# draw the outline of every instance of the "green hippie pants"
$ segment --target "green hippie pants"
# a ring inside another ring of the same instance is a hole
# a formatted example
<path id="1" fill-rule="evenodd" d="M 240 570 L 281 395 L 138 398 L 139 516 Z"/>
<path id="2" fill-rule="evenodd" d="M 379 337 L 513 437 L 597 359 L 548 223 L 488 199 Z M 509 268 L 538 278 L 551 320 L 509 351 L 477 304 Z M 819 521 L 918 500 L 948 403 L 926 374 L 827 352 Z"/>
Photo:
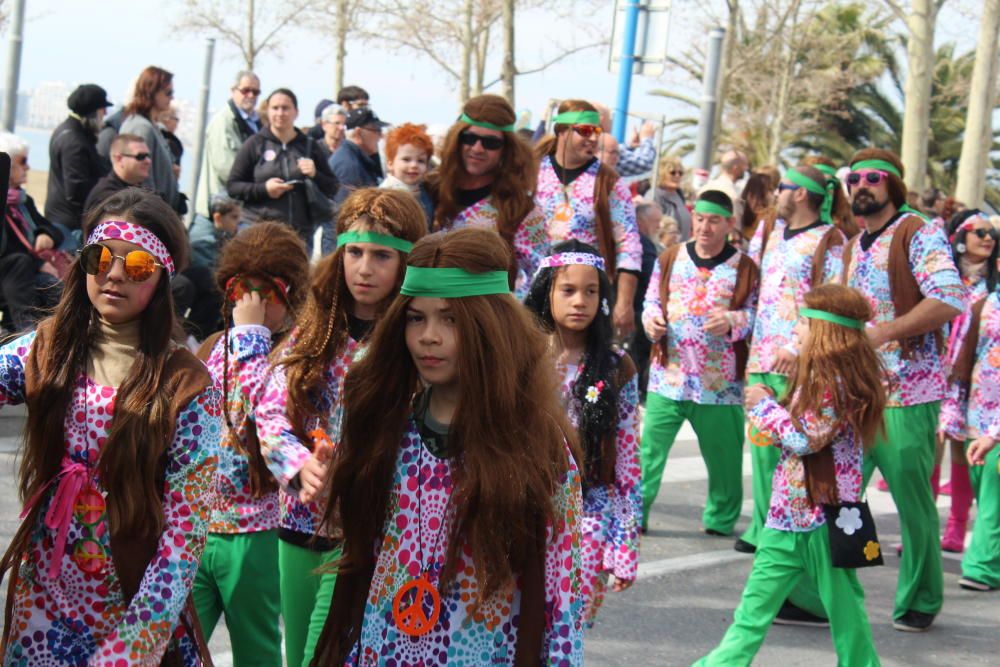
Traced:
<path id="1" fill-rule="evenodd" d="M 281 637 L 279 628 L 280 596 L 278 577 L 278 539 L 276 530 L 240 534 L 209 533 L 193 589 L 193 598 L 206 641 L 211 637 L 220 617 L 224 612 L 230 636 L 234 664 L 241 666 L 281 667 Z"/>
<path id="2" fill-rule="evenodd" d="M 702 405 L 689 401 L 677 401 L 665 398 L 655 393 L 649 393 L 647 399 L 641 442 L 643 525 L 648 525 L 649 511 L 658 493 L 667 457 L 678 433 L 685 420 L 689 421 L 697 435 L 699 448 L 708 470 L 708 496 L 703 514 L 703 527 L 725 534 L 731 534 L 741 511 L 742 499 L 742 480 L 743 410 L 740 405 Z"/>
<path id="3" fill-rule="evenodd" d="M 983 466 L 970 466 L 969 470 L 977 505 L 977 512 L 973 528 L 972 538 L 963 558 L 962 565 L 962 573 L 964 577 L 995 587 L 1000 587 L 1000 467 L 1000 446 L 996 446 L 987 456 Z"/>
<path id="4" fill-rule="evenodd" d="M 752 464 L 752 486 L 753 508 L 750 524 L 741 538 L 750 544 L 756 546 L 758 542 L 760 533 L 764 527 L 769 510 L 772 491 L 772 479 L 781 454 L 780 448 L 773 446 L 749 446 Z M 786 376 L 774 373 L 750 373 L 747 385 L 763 384 L 773 391 L 780 401 L 787 388 L 788 380 Z M 757 432 L 755 428 L 750 426 L 751 437 Z"/>
<path id="5" fill-rule="evenodd" d="M 336 578 L 336 573 L 316 573 L 317 568 L 337 561 L 341 553 L 340 547 L 327 552 L 315 551 L 279 539 L 278 553 L 280 574 L 281 608 L 285 631 L 285 653 L 288 667 L 308 667 L 329 612 Z"/>
<path id="6" fill-rule="evenodd" d="M 829 611 L 832 639 L 838 658 L 838 667 L 871 667 L 881 665 L 873 641 L 864 602 L 864 593 L 854 570 L 834 568 L 831 561 L 827 527 L 824 525 L 810 532 L 788 532 L 765 528 L 760 532 L 760 539 L 753 566 L 732 624 L 716 649 L 694 664 L 700 666 L 732 667 L 749 666 L 761 645 L 773 620 L 787 596 L 799 580 L 809 578 L 818 589 L 824 605 Z"/>

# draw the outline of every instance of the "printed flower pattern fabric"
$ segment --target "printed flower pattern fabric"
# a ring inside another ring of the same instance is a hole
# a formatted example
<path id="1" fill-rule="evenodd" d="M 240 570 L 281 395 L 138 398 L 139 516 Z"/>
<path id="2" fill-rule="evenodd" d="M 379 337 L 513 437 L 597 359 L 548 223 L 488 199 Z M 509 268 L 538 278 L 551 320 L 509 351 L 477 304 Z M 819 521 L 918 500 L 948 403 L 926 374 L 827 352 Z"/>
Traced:
<path id="1" fill-rule="evenodd" d="M 568 192 L 564 193 L 563 186 L 552 165 L 551 158 L 547 156 L 541 160 L 535 200 L 546 221 L 549 242 L 553 245 L 566 240 L 575 239 L 599 249 L 595 208 L 595 185 L 601 162 L 596 161 L 570 184 Z M 616 269 L 641 272 L 642 251 L 631 194 L 623 181 L 619 179 L 609 197 L 610 217 L 615 245 Z M 567 201 L 567 197 L 573 215 L 565 219 L 556 213 Z"/>
<path id="2" fill-rule="evenodd" d="M 404 585 L 426 573 L 435 587 L 445 562 L 454 509 L 449 502 L 455 487 L 453 460 L 435 458 L 423 443 L 411 419 L 403 437 L 394 472 L 392 493 L 388 505 L 392 510 L 377 549 L 377 563 L 368 596 L 360 639 L 347 664 L 362 666 L 447 665 L 451 666 L 508 665 L 514 662 L 521 595 L 520 584 L 512 591 L 495 595 L 473 610 L 476 588 L 473 560 L 466 548 L 460 554 L 455 581 L 441 592 L 440 616 L 430 631 L 416 638 L 404 634 L 393 619 L 393 600 Z M 555 523 L 547 527 L 544 572 L 545 626 L 543 632 L 543 665 L 583 665 L 583 640 L 580 619 L 581 605 L 579 521 L 582 505 L 579 474 L 567 449 L 570 467 L 552 500 Z"/>
<path id="3" fill-rule="evenodd" d="M 250 533 L 278 528 L 280 516 L 280 505 L 277 491 L 255 499 L 250 487 L 248 458 L 233 447 L 237 443 L 245 449 L 248 428 L 256 428 L 252 423 L 254 406 L 259 402 L 269 367 L 268 356 L 271 350 L 271 331 L 264 326 L 247 325 L 233 327 L 229 332 L 229 376 L 227 382 L 223 382 L 225 371 L 225 351 L 223 338 L 218 339 L 206 363 L 218 389 L 229 388 L 224 407 L 234 428 L 230 430 L 224 417 L 222 421 L 222 432 L 215 499 L 209 529 L 210 533 Z"/>
<path id="4" fill-rule="evenodd" d="M 641 471 L 639 451 L 638 382 L 637 375 L 621 388 L 618 400 L 618 421 L 616 439 L 615 482 L 611 484 L 587 488 L 583 498 L 582 553 L 583 617 L 588 626 L 592 625 L 603 602 L 609 573 L 622 580 L 634 581 L 637 573 L 640 535 L 639 527 L 641 514 Z M 579 418 L 572 395 L 572 388 L 580 366 L 568 365 L 563 368 L 562 395 L 564 405 L 568 406 L 568 414 L 573 427 L 578 427 Z"/>
<path id="5" fill-rule="evenodd" d="M 705 332 L 704 327 L 709 314 L 715 307 L 728 311 L 736 283 L 741 252 L 712 269 L 698 267 L 690 258 L 686 249 L 682 247 L 673 265 L 669 286 L 669 301 L 667 309 L 667 357 L 666 362 L 657 354 L 650 363 L 648 390 L 671 400 L 687 400 L 706 405 L 737 405 L 742 403 L 743 379 L 736 376 L 736 357 L 731 343 L 746 338 L 751 330 L 756 302 L 756 289 L 751 293 L 740 311 L 731 311 L 732 330 L 728 336 L 714 336 Z M 660 296 L 660 262 L 656 261 L 646 294 L 642 317 L 644 325 L 663 312 Z M 659 341 L 653 341 L 654 348 L 659 346 Z"/>
<path id="6" fill-rule="evenodd" d="M 549 243 L 542 211 L 536 206 L 521 222 L 514 236 L 513 249 L 518 267 L 518 272 L 514 294 L 521 300 L 526 296 L 532 278 L 543 258 L 549 254 Z M 460 229 L 466 227 L 473 227 L 497 230 L 500 216 L 491 195 L 464 209 L 456 217 L 448 229 Z"/>
<path id="7" fill-rule="evenodd" d="M 812 505 L 808 495 L 803 458 L 818 451 L 815 443 L 829 440 L 830 434 L 835 433 L 828 447 L 832 446 L 839 502 L 857 502 L 861 496 L 863 447 L 853 428 L 845 422 L 837 422 L 832 406 L 832 396 L 828 395 L 820 414 L 806 413 L 801 420 L 802 430 L 796 427 L 795 421 L 786 409 L 771 397 L 765 397 L 746 413 L 752 427 L 768 435 L 781 452 L 772 480 L 772 496 L 765 526 L 788 532 L 805 532 L 813 530 L 827 522 L 821 507 Z"/>
<path id="8" fill-rule="evenodd" d="M 965 421 L 968 408 L 968 387 L 960 382 L 950 381 L 947 395 L 941 404 L 938 432 L 958 442 L 964 442 L 967 438 L 965 427 Z M 967 290 L 967 306 L 963 313 L 950 323 L 949 330 L 945 372 L 949 374 L 971 324 L 973 306 L 987 296 L 987 283 L 979 276 L 972 280 L 962 277 Z"/>
<path id="9" fill-rule="evenodd" d="M 280 527 L 308 535 L 328 536 L 322 526 L 323 507 L 319 502 L 300 503 L 297 491 L 289 486 L 297 476 L 311 455 L 311 448 L 296 435 L 287 412 L 288 393 L 286 368 L 280 364 L 273 366 L 256 410 L 257 431 L 263 455 L 271 471 L 280 484 L 281 512 Z M 306 433 L 321 428 L 335 443 L 339 441 L 343 409 L 340 400 L 347 371 L 353 360 L 364 349 L 349 336 L 345 348 L 324 371 L 324 391 L 316 399 L 317 410 L 324 418 L 314 418 L 304 429 Z M 293 329 L 278 361 L 286 356 L 296 341 L 297 331 Z"/>
<path id="10" fill-rule="evenodd" d="M 776 222 L 765 247 L 763 243 L 764 224 L 759 224 L 747 252 L 760 268 L 760 289 L 747 368 L 748 373 L 771 373 L 779 350 L 790 345 L 798 347 L 792 333 L 798 318 L 798 310 L 804 301 L 804 296 L 812 287 L 813 261 L 817 247 L 823 237 L 830 229 L 830 225 L 821 225 L 797 233 L 789 239 L 785 238 L 787 223 L 779 218 Z M 823 282 L 838 280 L 842 273 L 842 260 L 843 244 L 831 247 L 824 257 Z M 761 247 L 765 248 L 765 255 L 761 257 Z"/>
<path id="11" fill-rule="evenodd" d="M 945 397 L 947 388 L 944 368 L 933 333 L 924 334 L 910 359 L 903 359 L 899 341 L 892 340 L 877 349 L 887 370 L 888 390 L 888 407 L 910 406 L 940 400 Z M 914 235 L 911 241 L 909 259 L 911 270 L 924 297 L 936 299 L 959 310 L 965 309 L 965 290 L 951 255 L 951 250 L 943 231 L 930 224 L 925 224 Z M 889 279 L 889 251 L 892 238 L 900 223 L 906 216 L 901 216 L 879 235 L 868 249 L 864 250 L 856 238 L 850 242 L 854 244 L 847 273 L 847 285 L 861 291 L 873 309 L 875 316 L 872 322 L 879 325 L 896 319 Z"/>
<path id="12" fill-rule="evenodd" d="M 103 500 L 108 494 L 95 470 L 115 409 L 116 389 L 96 384 L 81 373 L 66 414 L 65 429 L 66 460 L 90 468 L 89 479 L 75 501 L 63 553 L 56 553 L 56 530 L 47 527 L 44 520 L 59 483 L 51 484 L 40 497 L 38 518 L 28 556 L 21 562 L 4 665 L 109 665 L 113 666 L 158 665 L 169 645 L 178 647 L 186 665 L 200 664 L 195 643 L 179 621 L 194 580 L 205 541 L 211 507 L 220 433 L 221 395 L 212 387 L 202 392 L 178 415 L 173 439 L 168 447 L 163 504 L 165 527 L 155 554 L 132 601 L 127 606 L 111 556 L 108 517 Z M 34 332 L 0 347 L 0 405 L 23 403 L 25 386 L 24 366 L 34 339 Z M 59 562 L 58 576 L 50 578 L 48 568 L 56 558 Z"/>
<path id="13" fill-rule="evenodd" d="M 996 441 L 1000 441 L 1000 293 L 995 291 L 989 296 L 981 314 L 979 336 L 976 353 L 976 362 L 973 369 L 969 394 L 968 413 L 968 438 L 973 439 L 987 435 Z"/>

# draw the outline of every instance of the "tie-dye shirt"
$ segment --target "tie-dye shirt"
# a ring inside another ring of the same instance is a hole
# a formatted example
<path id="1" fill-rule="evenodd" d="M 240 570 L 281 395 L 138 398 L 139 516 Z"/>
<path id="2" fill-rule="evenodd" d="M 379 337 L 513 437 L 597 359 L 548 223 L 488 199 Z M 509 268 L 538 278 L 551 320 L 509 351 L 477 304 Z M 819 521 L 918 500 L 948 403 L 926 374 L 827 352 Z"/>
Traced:
<path id="1" fill-rule="evenodd" d="M 945 432 L 954 438 L 974 439 L 985 436 L 1000 442 L 1000 292 L 995 291 L 987 297 L 980 318 L 977 345 L 971 379 L 968 388 L 963 387 L 959 402 L 951 396 L 942 406 L 948 406 L 950 419 Z"/>
<path id="2" fill-rule="evenodd" d="M 454 510 L 450 501 L 455 485 L 455 459 L 436 458 L 424 444 L 413 421 L 409 419 L 396 462 L 389 502 L 392 514 L 385 523 L 367 601 L 360 639 L 347 663 L 353 665 L 433 665 L 466 666 L 514 664 L 521 596 L 520 583 L 510 592 L 494 594 L 473 613 L 476 585 L 473 561 L 467 549 L 460 552 L 455 581 L 441 592 L 440 617 L 427 633 L 415 638 L 404 634 L 393 619 L 394 599 L 403 586 L 425 573 L 435 587 L 445 563 Z M 555 521 L 548 526 L 544 560 L 544 589 L 545 619 L 542 644 L 542 663 L 548 665 L 583 665 L 583 642 L 581 621 L 580 546 L 581 487 L 579 473 L 567 448 L 569 467 L 552 499 Z M 424 606 L 425 615 L 429 618 L 429 605 Z"/>
<path id="3" fill-rule="evenodd" d="M 273 366 L 255 413 L 260 444 L 269 468 L 281 486 L 281 528 L 306 535 L 327 535 L 322 527 L 323 505 L 314 501 L 307 504 L 299 502 L 298 491 L 290 486 L 312 454 L 311 448 L 301 441 L 295 433 L 287 412 L 288 393 L 286 368 L 281 364 Z M 318 428 L 323 429 L 335 444 L 339 440 L 343 413 L 342 398 L 344 378 L 351 363 L 365 349 L 348 336 L 345 348 L 324 371 L 322 394 L 315 399 L 318 412 L 323 418 L 313 418 L 304 430 L 308 433 Z M 286 356 L 297 338 L 297 331 L 293 329 L 278 361 Z"/>
<path id="4" fill-rule="evenodd" d="M 760 266 L 760 289 L 747 368 L 748 373 L 771 373 L 779 350 L 790 345 L 797 347 L 792 334 L 804 296 L 812 287 L 813 261 L 818 244 L 832 226 L 822 223 L 789 232 L 786 221 L 778 218 L 766 244 L 764 257 L 760 258 L 765 224 L 759 224 L 749 246 L 748 255 Z M 823 282 L 838 280 L 842 272 L 842 259 L 843 244 L 830 248 L 824 257 Z"/>
<path id="5" fill-rule="evenodd" d="M 945 362 L 945 372 L 949 374 L 968 331 L 974 305 L 987 296 L 987 281 L 978 275 L 971 279 L 962 277 L 967 290 L 967 306 L 964 312 L 950 323 L 948 330 L 948 344 Z M 963 442 L 967 437 L 965 429 L 965 421 L 968 408 L 968 387 L 962 382 L 950 382 L 947 395 L 941 404 L 938 432 L 956 441 Z"/>
<path id="6" fill-rule="evenodd" d="M 945 371 L 933 331 L 922 336 L 910 359 L 903 359 L 899 341 L 891 340 L 877 350 L 887 370 L 889 391 L 887 407 L 901 407 L 937 401 L 945 397 L 947 390 Z M 943 232 L 932 224 L 926 223 L 913 235 L 909 251 L 910 268 L 923 296 L 935 299 L 960 311 L 965 308 L 965 289 L 952 258 L 951 249 Z M 882 324 L 896 319 L 889 279 L 889 250 L 893 235 L 906 215 L 899 215 L 881 230 L 868 249 L 862 247 L 860 240 L 865 237 L 865 232 L 848 242 L 853 246 L 849 265 L 846 269 L 847 285 L 862 292 L 875 313 L 873 323 Z"/>
<path id="7" fill-rule="evenodd" d="M 168 645 L 179 649 L 185 665 L 200 665 L 196 644 L 180 621 L 205 544 L 213 493 L 220 432 L 221 396 L 215 388 L 207 388 L 177 415 L 173 439 L 167 448 L 163 504 L 165 524 L 153 559 L 147 568 L 134 598 L 127 606 L 111 555 L 110 530 L 104 500 L 110 492 L 103 487 L 96 468 L 109 431 L 118 389 L 101 385 L 80 373 L 64 419 L 65 449 L 63 464 L 85 466 L 87 478 L 74 500 L 63 553 L 57 553 L 57 530 L 47 526 L 44 516 L 55 506 L 57 494 L 72 485 L 54 481 L 38 496 L 38 513 L 29 553 L 19 564 L 19 579 L 14 593 L 10 634 L 4 665 L 159 665 Z M 36 335 L 32 332 L 0 347 L 0 405 L 22 404 L 25 399 L 25 363 Z M 59 560 L 59 573 L 51 579 L 48 571 L 54 560 Z"/>
<path id="8" fill-rule="evenodd" d="M 836 432 L 828 447 L 832 447 L 839 502 L 857 502 L 861 495 L 862 477 L 863 447 L 853 428 L 845 422 L 836 419 L 832 406 L 832 396 L 827 396 L 827 400 L 820 414 L 806 413 L 801 420 L 801 430 L 787 410 L 771 397 L 765 397 L 747 412 L 747 419 L 757 431 L 750 436 L 754 446 L 776 446 L 782 449 L 772 480 L 772 495 L 765 525 L 770 528 L 793 532 L 811 531 L 824 524 L 826 520 L 821 506 L 813 505 L 808 496 L 803 457 L 816 453 L 815 443 L 827 441 L 831 432 Z"/>
<path id="9" fill-rule="evenodd" d="M 692 240 L 680 248 L 672 268 L 669 286 L 669 301 L 667 311 L 667 362 L 657 355 L 650 363 L 648 390 L 671 400 L 687 400 L 706 405 L 738 405 L 742 403 L 743 377 L 736 377 L 736 357 L 731 343 L 746 338 L 751 332 L 757 289 L 752 290 L 741 310 L 729 311 L 736 284 L 741 253 L 734 248 L 722 252 L 732 252 L 731 256 L 717 264 L 712 260 L 699 260 L 700 266 L 692 259 L 695 244 Z M 657 260 L 645 295 L 642 319 L 645 327 L 658 315 L 663 315 L 660 293 L 661 271 Z M 717 308 L 728 311 L 732 328 L 729 334 L 722 336 L 709 335 L 703 328 L 711 311 Z M 654 348 L 660 341 L 653 341 Z"/>
<path id="10" fill-rule="evenodd" d="M 225 408 L 234 427 L 231 432 L 224 417 L 217 478 L 216 494 L 209 531 L 213 533 L 247 533 L 277 529 L 280 516 L 280 504 L 277 490 L 255 499 L 251 491 L 248 458 L 233 448 L 234 442 L 246 443 L 247 427 L 256 428 L 251 422 L 254 408 L 263 392 L 269 366 L 268 357 L 271 350 L 271 332 L 267 327 L 256 325 L 234 326 L 230 331 L 228 394 Z M 221 337 L 214 346 L 206 364 L 220 392 L 224 387 L 223 383 L 225 355 L 224 341 Z"/>
<path id="11" fill-rule="evenodd" d="M 641 512 L 638 399 L 638 376 L 634 376 L 620 390 L 618 398 L 618 420 L 616 440 L 615 483 L 587 488 L 583 498 L 584 513 L 582 522 L 583 560 L 582 578 L 584 607 L 583 618 L 588 624 L 592 624 L 603 601 L 609 572 L 618 579 L 632 581 L 636 578 L 639 552 L 639 527 Z M 580 367 L 569 363 L 562 368 L 562 398 L 573 426 L 578 428 L 579 418 L 572 392 Z"/>
<path id="12" fill-rule="evenodd" d="M 571 183 L 566 192 L 554 169 L 550 157 L 546 156 L 541 161 L 535 199 L 536 203 L 543 213 L 547 228 L 549 241 L 552 245 L 571 239 L 575 239 L 599 249 L 595 203 L 595 185 L 601 162 L 596 160 Z M 610 217 L 615 245 L 616 264 L 617 270 L 626 270 L 641 274 L 642 250 L 631 193 L 622 180 L 618 179 L 609 197 Z M 557 216 L 557 211 L 568 202 L 572 210 L 572 217 Z"/>

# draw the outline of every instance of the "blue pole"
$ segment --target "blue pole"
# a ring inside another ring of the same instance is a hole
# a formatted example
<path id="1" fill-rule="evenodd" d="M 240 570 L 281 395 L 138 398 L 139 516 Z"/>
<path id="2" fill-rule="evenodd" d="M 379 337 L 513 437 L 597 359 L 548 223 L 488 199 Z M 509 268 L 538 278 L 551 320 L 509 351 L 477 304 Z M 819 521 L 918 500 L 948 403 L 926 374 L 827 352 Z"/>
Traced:
<path id="1" fill-rule="evenodd" d="M 624 0 L 626 4 L 625 20 L 619 71 L 618 90 L 613 122 L 613 134 L 620 143 L 624 141 L 626 128 L 632 76 L 635 59 L 635 48 L 637 28 L 640 7 L 639 0 Z"/>

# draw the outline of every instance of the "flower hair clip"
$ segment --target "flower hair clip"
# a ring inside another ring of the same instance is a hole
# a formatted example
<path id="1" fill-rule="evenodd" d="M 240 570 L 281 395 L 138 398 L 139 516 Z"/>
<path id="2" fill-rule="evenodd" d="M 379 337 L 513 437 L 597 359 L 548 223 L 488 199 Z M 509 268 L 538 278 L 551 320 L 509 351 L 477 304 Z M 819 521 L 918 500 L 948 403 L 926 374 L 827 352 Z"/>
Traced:
<path id="1" fill-rule="evenodd" d="M 600 394 L 604 387 L 604 382 L 602 380 L 597 382 L 597 384 L 589 387 L 586 392 L 585 397 L 588 402 L 592 404 L 596 403 Z"/>

